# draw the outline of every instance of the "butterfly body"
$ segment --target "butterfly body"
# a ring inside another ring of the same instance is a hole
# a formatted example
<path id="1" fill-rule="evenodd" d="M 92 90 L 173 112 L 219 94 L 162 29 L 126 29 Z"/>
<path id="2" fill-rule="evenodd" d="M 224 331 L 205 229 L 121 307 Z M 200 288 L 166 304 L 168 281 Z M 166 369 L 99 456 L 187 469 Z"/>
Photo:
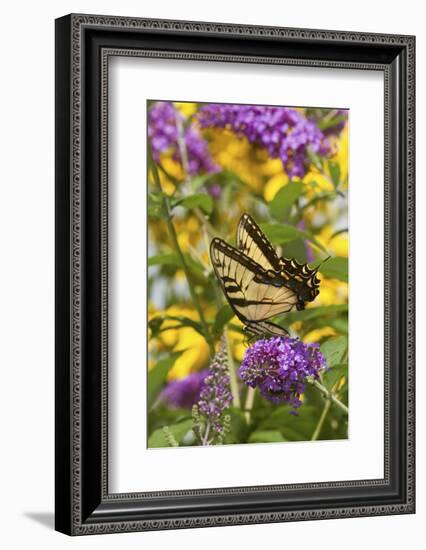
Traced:
<path id="1" fill-rule="evenodd" d="M 305 308 L 305 302 L 312 301 L 318 294 L 319 281 L 316 276 L 317 269 L 312 270 L 305 264 L 300 264 L 292 259 L 280 258 L 264 234 L 250 215 L 243 214 L 237 228 L 237 246 L 233 247 L 221 239 L 215 237 L 210 244 L 210 255 L 213 267 L 226 297 L 238 318 L 244 323 L 246 332 L 256 336 L 263 334 L 289 335 L 285 329 L 269 321 L 269 318 L 295 309 L 300 310 Z"/>

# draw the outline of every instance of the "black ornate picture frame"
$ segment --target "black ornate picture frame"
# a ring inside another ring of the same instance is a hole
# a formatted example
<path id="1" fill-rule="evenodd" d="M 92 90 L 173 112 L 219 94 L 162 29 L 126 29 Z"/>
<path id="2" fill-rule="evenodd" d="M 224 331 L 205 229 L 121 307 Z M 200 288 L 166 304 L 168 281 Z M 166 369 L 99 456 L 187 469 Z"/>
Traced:
<path id="1" fill-rule="evenodd" d="M 415 110 L 415 37 L 408 36 L 175 21 L 72 14 L 56 20 L 56 428 L 56 529 L 70 535 L 77 535 L 197 527 L 415 513 L 414 396 L 414 260 Z M 384 479 L 376 480 L 240 487 L 145 493 L 116 494 L 108 492 L 108 347 L 108 280 L 107 276 L 108 186 L 107 126 L 108 122 L 108 58 L 116 55 L 189 60 L 271 64 L 381 71 L 384 75 L 385 241 L 385 290 Z"/>

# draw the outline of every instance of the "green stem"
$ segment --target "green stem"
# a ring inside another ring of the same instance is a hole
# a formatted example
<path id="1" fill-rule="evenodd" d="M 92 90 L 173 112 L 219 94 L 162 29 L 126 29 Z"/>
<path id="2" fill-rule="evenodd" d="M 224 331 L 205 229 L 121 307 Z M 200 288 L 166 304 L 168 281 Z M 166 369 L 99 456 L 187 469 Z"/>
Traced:
<path id="1" fill-rule="evenodd" d="M 349 410 L 347 406 L 342 403 L 339 399 L 324 386 L 319 382 L 317 380 L 311 379 L 307 379 L 308 382 L 321 391 L 321 392 L 325 398 L 333 403 L 341 409 L 341 410 L 347 414 L 349 414 Z"/>
<path id="2" fill-rule="evenodd" d="M 204 330 L 205 336 L 209 346 L 211 355 L 214 356 L 215 351 L 214 347 L 214 343 L 200 303 L 197 295 L 193 286 L 191 275 L 183 253 L 180 247 L 175 229 L 172 220 L 168 198 L 163 192 L 156 164 L 152 156 L 150 145 L 148 142 L 148 153 L 152 169 L 154 181 L 158 191 L 162 197 L 162 211 L 165 218 L 170 236 L 175 249 L 178 255 L 187 280 L 191 298 L 199 316 L 199 318 Z"/>
<path id="3" fill-rule="evenodd" d="M 213 227 L 209 222 L 207 218 L 199 208 L 194 208 L 193 211 L 196 216 L 204 228 L 206 232 L 210 237 L 215 237 L 216 233 Z M 209 247 L 207 247 L 207 250 L 209 250 Z"/>
<path id="4" fill-rule="evenodd" d="M 238 387 L 238 382 L 235 369 L 235 365 L 233 359 L 232 351 L 230 343 L 229 332 L 226 336 L 227 349 L 228 361 L 228 367 L 230 379 L 230 385 L 231 391 L 233 398 L 233 405 L 239 409 L 241 404 L 240 397 Z"/>
<path id="5" fill-rule="evenodd" d="M 188 155 L 185 140 L 183 124 L 182 120 L 180 116 L 176 116 L 176 125 L 178 133 L 177 139 L 179 151 L 181 158 L 182 164 L 185 174 L 185 179 L 186 181 L 190 178 L 189 171 L 189 166 Z"/>
<path id="6" fill-rule="evenodd" d="M 325 403 L 324 408 L 321 415 L 317 425 L 311 439 L 313 441 L 317 440 L 320 434 L 326 417 L 331 405 L 331 400 L 327 399 Z"/>
<path id="7" fill-rule="evenodd" d="M 210 430 L 211 424 L 210 426 L 210 422 L 207 422 L 207 423 L 204 434 L 202 440 L 202 445 L 205 446 L 209 444 L 208 438 Z"/>
<path id="8" fill-rule="evenodd" d="M 332 191 L 333 192 L 327 192 L 316 196 L 310 200 L 301 207 L 302 210 L 305 210 L 316 203 L 322 200 L 330 200 L 335 198 L 336 192 Z"/>
<path id="9" fill-rule="evenodd" d="M 251 413 L 252 408 L 253 406 L 255 395 L 255 388 L 249 387 L 248 388 L 244 409 L 245 411 L 245 417 L 248 424 L 250 423 Z"/>

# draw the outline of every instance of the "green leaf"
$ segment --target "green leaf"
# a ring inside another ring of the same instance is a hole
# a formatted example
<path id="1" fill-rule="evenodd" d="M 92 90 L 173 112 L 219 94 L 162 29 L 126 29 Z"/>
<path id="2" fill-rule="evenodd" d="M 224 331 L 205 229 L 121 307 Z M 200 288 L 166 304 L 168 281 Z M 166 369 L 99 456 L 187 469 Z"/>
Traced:
<path id="1" fill-rule="evenodd" d="M 231 307 L 227 303 L 220 308 L 213 325 L 213 331 L 216 335 L 220 335 L 223 331 L 223 327 L 233 318 L 235 314 Z"/>
<path id="2" fill-rule="evenodd" d="M 292 226 L 284 224 L 269 223 L 261 224 L 261 228 L 273 245 L 285 244 L 286 242 L 290 242 L 297 239 L 304 239 L 304 235 L 303 232 Z"/>
<path id="3" fill-rule="evenodd" d="M 159 265 L 168 265 L 180 268 L 182 267 L 181 262 L 179 256 L 175 253 L 164 253 L 155 255 L 148 258 L 148 267 Z"/>
<path id="4" fill-rule="evenodd" d="M 293 258 L 298 262 L 303 264 L 307 262 L 305 241 L 300 239 L 293 241 L 285 244 L 285 258 Z"/>
<path id="5" fill-rule="evenodd" d="M 200 334 L 205 337 L 203 327 L 200 323 L 189 318 L 185 316 L 179 316 L 165 315 L 163 316 L 156 316 L 150 320 L 148 324 L 151 330 L 158 332 L 179 328 L 186 326 L 190 327 L 197 331 Z M 176 324 L 175 324 L 169 328 L 161 328 L 162 323 L 166 320 L 176 321 Z"/>
<path id="6" fill-rule="evenodd" d="M 181 260 L 178 254 L 173 252 L 168 253 L 162 253 L 152 256 L 148 260 L 148 267 L 159 265 L 170 266 L 177 268 L 183 268 Z M 191 256 L 183 253 L 187 267 L 196 275 L 200 277 L 204 278 L 204 267 L 196 260 Z"/>
<path id="7" fill-rule="evenodd" d="M 289 441 L 300 441 L 309 440 L 311 436 L 318 418 L 317 408 L 304 403 L 297 411 L 297 416 L 290 414 L 291 408 L 287 405 L 283 405 L 274 410 L 270 416 L 263 421 L 259 429 L 279 429 L 283 437 Z"/>
<path id="8" fill-rule="evenodd" d="M 337 162 L 333 161 L 329 161 L 328 163 L 328 167 L 330 172 L 331 179 L 334 186 L 336 188 L 339 186 L 340 182 L 340 166 Z"/>
<path id="9" fill-rule="evenodd" d="M 165 424 L 167 426 L 176 424 L 188 419 L 190 414 L 188 409 L 171 409 L 164 403 L 159 403 L 149 411 L 147 420 L 148 426 L 148 437 L 156 430 L 162 428 Z"/>
<path id="10" fill-rule="evenodd" d="M 172 425 L 168 427 L 171 433 L 179 444 L 181 444 L 188 433 L 192 431 L 192 419 L 188 419 L 176 424 Z M 154 431 L 148 440 L 148 448 L 170 447 L 169 446 L 164 436 L 163 428 L 161 428 Z"/>
<path id="11" fill-rule="evenodd" d="M 173 200 L 172 202 L 172 206 L 182 206 L 191 209 L 196 208 L 200 208 L 207 214 L 211 214 L 213 207 L 213 200 L 211 196 L 206 194 L 194 194 L 187 197 L 181 199 Z"/>
<path id="12" fill-rule="evenodd" d="M 327 253 L 327 251 L 309 232 L 300 230 L 290 225 L 285 224 L 265 223 L 261 224 L 261 228 L 273 245 L 281 245 L 299 239 L 307 240 L 311 242 L 323 252 Z"/>
<path id="13" fill-rule="evenodd" d="M 321 156 L 312 151 L 311 147 L 307 147 L 306 150 L 307 153 L 310 161 L 315 167 L 321 171 L 322 171 L 323 164 L 323 160 Z"/>
<path id="14" fill-rule="evenodd" d="M 325 130 L 336 126 L 341 122 L 342 122 L 346 120 L 346 116 L 344 115 L 337 115 L 329 119 L 317 121 L 318 128 L 321 130 Z"/>
<path id="15" fill-rule="evenodd" d="M 257 430 L 252 433 L 248 439 L 248 443 L 263 443 L 282 442 L 289 441 L 284 437 L 279 430 Z"/>
<path id="16" fill-rule="evenodd" d="M 161 216 L 162 206 L 163 194 L 161 193 L 148 193 L 148 215 L 152 217 L 159 217 Z"/>
<path id="17" fill-rule="evenodd" d="M 269 205 L 269 210 L 272 216 L 278 221 L 286 221 L 288 218 L 293 205 L 303 192 L 304 184 L 301 182 L 295 182 L 291 181 L 278 191 Z"/>
<path id="18" fill-rule="evenodd" d="M 152 334 L 152 337 L 157 338 L 161 330 L 161 326 L 164 320 L 162 316 L 156 316 L 154 317 L 148 321 L 148 325 L 151 330 Z"/>
<path id="19" fill-rule="evenodd" d="M 278 319 L 290 324 L 296 321 L 306 321 L 326 318 L 331 316 L 335 316 L 335 314 L 344 313 L 348 311 L 348 304 L 337 304 L 339 305 L 321 306 L 313 308 L 309 308 L 301 311 L 290 312 L 279 317 Z"/>
<path id="20" fill-rule="evenodd" d="M 196 191 L 210 180 L 210 179 L 219 177 L 221 173 L 213 172 L 215 173 L 210 173 L 206 174 L 198 175 L 192 179 L 189 183 L 190 187 L 191 187 L 192 191 Z"/>
<path id="21" fill-rule="evenodd" d="M 348 320 L 346 316 L 346 318 L 340 317 L 336 317 L 338 318 L 332 319 L 329 322 L 329 326 L 333 328 L 338 332 L 343 333 L 348 333 Z"/>
<path id="22" fill-rule="evenodd" d="M 301 205 L 301 210 L 305 210 L 318 203 L 322 201 L 326 202 L 335 200 L 336 196 L 336 190 L 331 192 L 318 192 L 312 199 L 308 200 L 305 204 Z M 319 187 L 316 181 L 314 181 L 304 185 L 309 185 L 313 188 Z"/>
<path id="23" fill-rule="evenodd" d="M 248 427 L 246 419 L 244 414 L 241 410 L 234 407 L 229 407 L 225 412 L 225 414 L 230 415 L 231 419 L 230 427 L 230 431 L 227 435 L 225 439 L 225 444 L 236 443 L 242 443 L 246 441 L 248 433 Z"/>
<path id="24" fill-rule="evenodd" d="M 165 383 L 168 373 L 173 366 L 176 360 L 184 351 L 179 351 L 177 352 L 173 352 L 166 358 L 160 361 L 148 372 L 147 395 L 147 401 L 148 409 L 152 407 Z"/>
<path id="25" fill-rule="evenodd" d="M 348 365 L 345 363 L 341 364 L 337 364 L 332 367 L 324 373 L 322 377 L 324 385 L 330 390 L 336 383 L 339 380 L 344 376 L 347 377 L 348 375 Z"/>
<path id="26" fill-rule="evenodd" d="M 321 351 L 326 358 L 328 367 L 331 367 L 343 363 L 347 351 L 348 341 L 346 336 L 342 336 L 330 339 L 324 342 L 320 347 Z"/>
<path id="27" fill-rule="evenodd" d="M 201 282 L 206 282 L 205 271 L 205 269 L 203 265 L 196 259 L 190 255 L 183 253 L 187 267 L 189 268 L 191 272 L 199 278 Z"/>
<path id="28" fill-rule="evenodd" d="M 330 278 L 334 278 L 348 283 L 348 258 L 340 257 L 334 257 L 336 258 L 331 258 L 322 265 L 319 270 L 325 277 Z"/>

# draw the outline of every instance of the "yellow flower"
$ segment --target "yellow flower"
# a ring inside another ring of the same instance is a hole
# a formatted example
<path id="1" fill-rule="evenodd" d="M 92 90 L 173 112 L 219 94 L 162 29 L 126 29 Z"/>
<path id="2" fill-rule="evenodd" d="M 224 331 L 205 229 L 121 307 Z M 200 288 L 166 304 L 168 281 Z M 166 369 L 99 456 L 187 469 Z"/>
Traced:
<path id="1" fill-rule="evenodd" d="M 195 247 L 199 243 L 202 238 L 202 233 L 199 220 L 193 214 L 189 214 L 184 217 L 180 218 L 176 216 L 173 221 L 177 236 L 180 248 L 185 252 L 189 251 L 191 247 Z"/>
<path id="2" fill-rule="evenodd" d="M 162 154 L 160 157 L 160 163 L 167 173 L 174 178 L 180 181 L 183 181 L 185 177 L 185 174 L 183 169 L 181 163 L 172 158 L 170 154 Z M 160 171 L 163 177 L 167 179 L 163 172 Z"/>
<path id="3" fill-rule="evenodd" d="M 171 351 L 182 351 L 183 353 L 176 360 L 168 375 L 169 380 L 186 377 L 190 372 L 198 370 L 206 365 L 209 357 L 209 348 L 204 337 L 190 326 L 179 326 L 181 322 L 170 319 L 166 319 L 162 325 L 162 331 L 153 343 L 151 338 L 150 345 L 151 351 L 157 351 L 163 349 L 168 349 Z M 188 307 L 175 305 L 170 307 L 160 315 L 177 316 L 183 316 L 198 321 L 198 315 L 195 310 Z"/>
<path id="4" fill-rule="evenodd" d="M 303 337 L 303 341 L 307 343 L 315 342 L 319 342 L 323 337 L 329 336 L 333 336 L 336 334 L 335 330 L 331 327 L 326 327 L 315 329 L 309 332 Z"/>
<path id="5" fill-rule="evenodd" d="M 197 105 L 196 103 L 188 102 L 174 102 L 174 105 L 183 116 L 187 118 L 191 116 L 196 113 L 197 109 Z"/>
<path id="6" fill-rule="evenodd" d="M 320 173 L 317 169 L 311 166 L 305 175 L 302 180 L 305 184 L 310 186 L 312 196 L 316 192 L 333 191 L 334 188 L 333 185 L 326 176 Z"/>
<path id="7" fill-rule="evenodd" d="M 349 146 L 349 127 L 347 123 L 345 127 L 342 131 L 337 141 L 336 148 L 337 146 L 337 152 L 333 159 L 335 161 L 339 164 L 340 168 L 340 175 L 342 182 L 346 179 L 348 175 L 348 168 Z"/>
<path id="8" fill-rule="evenodd" d="M 297 333 L 302 330 L 303 324 L 301 321 L 295 321 L 290 325 L 291 329 Z"/>
<path id="9" fill-rule="evenodd" d="M 255 191 L 260 191 L 263 185 L 265 176 L 272 170 L 277 170 L 277 163 L 272 163 L 266 150 L 252 145 L 246 138 L 235 135 L 232 131 L 226 128 L 224 129 L 210 128 L 204 130 L 203 134 L 209 142 L 209 149 L 215 161 L 224 169 L 235 172 L 245 183 Z"/>
<path id="10" fill-rule="evenodd" d="M 330 160 L 338 164 L 340 169 L 340 181 L 345 183 L 348 173 L 349 138 L 348 128 L 347 124 L 338 138 L 330 138 L 332 150 L 335 152 L 330 158 Z M 315 166 L 311 165 L 303 178 L 303 182 L 311 186 L 312 192 L 318 191 L 325 192 L 329 192 L 334 190 L 334 189 L 327 161 L 324 165 L 324 173 L 322 174 Z M 340 186 L 340 189 L 347 189 L 347 182 Z"/>
<path id="11" fill-rule="evenodd" d="M 160 164 L 173 179 L 174 177 L 175 182 L 170 179 L 162 170 L 158 170 L 161 187 L 163 192 L 169 196 L 173 195 L 176 191 L 176 187 L 175 183 L 179 183 L 184 180 L 184 173 L 181 165 L 170 156 L 172 152 L 167 152 L 160 155 Z M 148 181 L 155 187 L 153 184 L 154 180 L 152 172 L 149 170 L 148 177 Z"/>
<path id="12" fill-rule="evenodd" d="M 269 179 L 266 184 L 264 188 L 264 197 L 267 202 L 272 201 L 275 196 L 280 189 L 286 185 L 289 181 L 289 177 L 285 172 L 281 170 L 281 172 L 276 174 Z"/>
<path id="13" fill-rule="evenodd" d="M 282 161 L 278 158 L 268 158 L 259 168 L 262 173 L 266 176 L 270 176 L 277 175 L 283 173 L 283 166 Z"/>
<path id="14" fill-rule="evenodd" d="M 227 336 L 229 339 L 230 347 L 232 351 L 233 358 L 239 362 L 241 362 L 244 356 L 247 345 L 245 341 L 245 337 L 243 333 L 232 330 L 227 331 Z M 240 320 L 236 317 L 230 320 L 233 324 L 243 326 Z"/>
<path id="15" fill-rule="evenodd" d="M 333 237 L 335 230 L 332 225 L 327 225 L 322 228 L 319 234 L 316 235 L 316 239 L 335 256 L 348 257 L 348 232 L 341 233 Z"/>
<path id="16" fill-rule="evenodd" d="M 348 300 L 348 283 L 334 279 L 324 278 L 322 274 L 319 271 L 318 276 L 320 280 L 320 292 L 313 302 L 309 302 L 307 305 L 308 308 L 312 307 L 316 307 L 329 305 L 346 304 Z"/>

